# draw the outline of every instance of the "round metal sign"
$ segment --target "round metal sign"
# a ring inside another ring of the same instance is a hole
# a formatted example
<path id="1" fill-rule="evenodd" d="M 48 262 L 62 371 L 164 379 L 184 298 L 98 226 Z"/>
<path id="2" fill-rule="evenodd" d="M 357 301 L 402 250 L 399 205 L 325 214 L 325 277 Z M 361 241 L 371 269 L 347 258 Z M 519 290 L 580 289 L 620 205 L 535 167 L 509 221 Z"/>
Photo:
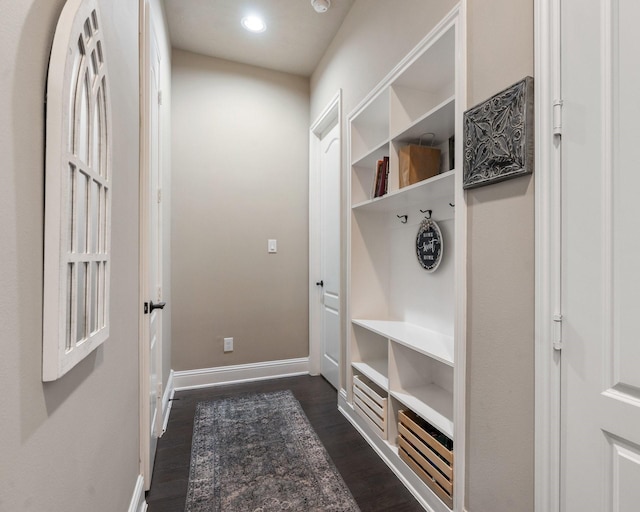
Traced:
<path id="1" fill-rule="evenodd" d="M 442 234 L 440 229 L 436 222 L 430 219 L 424 219 L 420 225 L 416 239 L 416 250 L 417 258 L 421 266 L 429 272 L 435 271 L 441 263 L 443 251 L 443 245 Z"/>

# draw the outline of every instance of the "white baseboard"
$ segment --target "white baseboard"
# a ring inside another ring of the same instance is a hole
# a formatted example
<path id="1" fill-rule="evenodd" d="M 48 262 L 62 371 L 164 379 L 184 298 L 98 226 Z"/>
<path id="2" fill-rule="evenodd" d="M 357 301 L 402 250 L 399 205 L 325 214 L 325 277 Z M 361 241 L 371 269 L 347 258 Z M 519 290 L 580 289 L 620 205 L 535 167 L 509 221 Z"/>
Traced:
<path id="1" fill-rule="evenodd" d="M 237 383 L 295 376 L 309 374 L 309 358 L 303 358 L 238 365 L 173 372 L 173 389 L 177 391 Z"/>
<path id="2" fill-rule="evenodd" d="M 144 479 L 142 475 L 138 475 L 129 507 L 128 512 L 145 512 L 147 509 L 147 504 L 145 500 L 144 483 Z"/>
<path id="3" fill-rule="evenodd" d="M 172 405 L 172 400 L 175 393 L 174 382 L 174 371 L 170 369 L 170 373 L 164 391 L 162 403 L 163 417 L 163 424 L 162 431 L 160 437 L 163 435 L 166 430 L 167 426 Z"/>

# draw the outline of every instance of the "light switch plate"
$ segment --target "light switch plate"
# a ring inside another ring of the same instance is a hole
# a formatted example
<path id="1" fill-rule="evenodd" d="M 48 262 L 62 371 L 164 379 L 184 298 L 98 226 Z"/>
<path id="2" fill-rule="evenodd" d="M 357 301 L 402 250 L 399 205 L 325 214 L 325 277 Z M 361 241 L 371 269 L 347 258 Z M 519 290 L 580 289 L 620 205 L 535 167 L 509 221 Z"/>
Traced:
<path id="1" fill-rule="evenodd" d="M 277 253 L 277 240 L 273 239 L 269 239 L 268 242 L 268 253 Z"/>

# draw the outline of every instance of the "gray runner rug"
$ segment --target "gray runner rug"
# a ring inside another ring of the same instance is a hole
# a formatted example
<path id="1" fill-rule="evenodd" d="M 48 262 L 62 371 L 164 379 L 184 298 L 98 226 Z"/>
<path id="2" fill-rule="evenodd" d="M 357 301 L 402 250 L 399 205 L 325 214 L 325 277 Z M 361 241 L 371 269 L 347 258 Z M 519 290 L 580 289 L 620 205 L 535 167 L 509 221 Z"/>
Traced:
<path id="1" fill-rule="evenodd" d="M 300 405 L 289 390 L 279 392 L 255 394 L 199 403 L 196 408 L 189 480 L 185 512 L 268 512 L 275 511 L 308 512 L 359 512 L 357 504 L 307 419 Z"/>

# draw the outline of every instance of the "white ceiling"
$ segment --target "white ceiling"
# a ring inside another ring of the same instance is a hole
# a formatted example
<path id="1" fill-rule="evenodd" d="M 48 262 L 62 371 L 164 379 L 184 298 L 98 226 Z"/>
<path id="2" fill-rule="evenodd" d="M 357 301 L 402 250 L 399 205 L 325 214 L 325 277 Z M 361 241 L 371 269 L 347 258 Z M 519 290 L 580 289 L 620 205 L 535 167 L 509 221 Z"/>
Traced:
<path id="1" fill-rule="evenodd" d="M 331 0 L 331 8 L 324 14 L 316 13 L 309 0 L 164 0 L 166 9 L 172 46 L 183 50 L 304 76 L 310 76 L 345 18 L 354 0 Z M 258 34 L 250 33 L 240 25 L 241 18 L 252 13 L 259 14 L 267 24 L 266 31 Z"/>

